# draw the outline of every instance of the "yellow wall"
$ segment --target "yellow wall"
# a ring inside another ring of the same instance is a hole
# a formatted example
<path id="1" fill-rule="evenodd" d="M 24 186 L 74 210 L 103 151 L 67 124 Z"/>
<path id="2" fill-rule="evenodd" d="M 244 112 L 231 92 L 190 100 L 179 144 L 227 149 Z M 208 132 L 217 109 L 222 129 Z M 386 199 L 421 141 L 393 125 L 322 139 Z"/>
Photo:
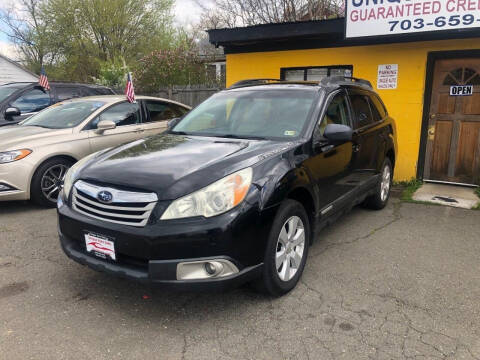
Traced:
<path id="1" fill-rule="evenodd" d="M 428 52 L 469 49 L 480 48 L 480 38 L 470 39 L 437 41 L 397 44 L 304 50 L 297 50 L 235 54 L 227 55 L 227 86 L 242 79 L 257 78 L 279 78 L 281 67 L 323 66 L 334 65 L 353 65 L 353 76 L 368 79 L 376 87 L 378 64 L 399 64 L 398 88 L 394 90 L 382 90 L 378 91 L 391 115 L 396 120 L 398 135 L 398 151 L 396 169 L 396 180 L 407 180 L 416 176 L 416 170 L 419 148 L 422 118 L 427 56 Z"/>

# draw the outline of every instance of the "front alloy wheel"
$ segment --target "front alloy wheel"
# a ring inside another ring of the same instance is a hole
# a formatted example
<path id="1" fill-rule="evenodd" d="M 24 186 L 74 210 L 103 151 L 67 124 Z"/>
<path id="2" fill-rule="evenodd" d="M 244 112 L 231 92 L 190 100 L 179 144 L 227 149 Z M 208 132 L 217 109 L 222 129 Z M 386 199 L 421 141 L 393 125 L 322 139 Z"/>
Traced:
<path id="1" fill-rule="evenodd" d="M 307 258 L 310 241 L 310 228 L 309 219 L 303 205 L 298 201 L 291 199 L 286 199 L 279 208 L 272 224 L 266 246 L 262 276 L 255 284 L 258 290 L 273 296 L 280 296 L 288 292 L 294 288 L 298 282 L 303 272 Z"/>
<path id="2" fill-rule="evenodd" d="M 289 281 L 294 277 L 300 266 L 304 255 L 305 239 L 305 232 L 302 220 L 297 216 L 291 216 L 284 224 L 278 238 L 276 256 L 276 267 L 279 278 L 283 281 Z"/>
<path id="3" fill-rule="evenodd" d="M 73 163 L 68 159 L 59 157 L 48 160 L 39 166 L 32 179 L 31 186 L 31 199 L 39 205 L 47 207 L 55 207 L 58 196 L 62 188 L 66 173 Z"/>

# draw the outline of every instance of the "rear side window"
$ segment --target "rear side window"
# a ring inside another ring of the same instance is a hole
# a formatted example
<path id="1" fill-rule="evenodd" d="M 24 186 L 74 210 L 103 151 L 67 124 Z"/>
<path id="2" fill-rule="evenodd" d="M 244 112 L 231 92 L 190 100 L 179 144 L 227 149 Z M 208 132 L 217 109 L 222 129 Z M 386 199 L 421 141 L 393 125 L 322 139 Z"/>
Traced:
<path id="1" fill-rule="evenodd" d="M 164 102 L 148 100 L 145 101 L 147 113 L 148 113 L 147 122 L 155 122 L 164 121 L 183 116 L 183 113 L 179 111 L 178 107 L 176 105 Z"/>
<path id="2" fill-rule="evenodd" d="M 371 112 L 369 103 L 368 96 L 360 93 L 354 93 L 350 95 L 351 101 L 355 119 L 356 128 L 360 128 L 375 123 Z"/>
<path id="3" fill-rule="evenodd" d="M 370 100 L 373 114 L 378 116 L 379 121 L 383 119 L 387 116 L 387 112 L 383 104 L 379 98 L 376 94 L 370 94 Z"/>
<path id="4" fill-rule="evenodd" d="M 62 101 L 67 100 L 73 98 L 82 97 L 83 95 L 80 87 L 56 87 L 56 93 L 58 101 Z"/>

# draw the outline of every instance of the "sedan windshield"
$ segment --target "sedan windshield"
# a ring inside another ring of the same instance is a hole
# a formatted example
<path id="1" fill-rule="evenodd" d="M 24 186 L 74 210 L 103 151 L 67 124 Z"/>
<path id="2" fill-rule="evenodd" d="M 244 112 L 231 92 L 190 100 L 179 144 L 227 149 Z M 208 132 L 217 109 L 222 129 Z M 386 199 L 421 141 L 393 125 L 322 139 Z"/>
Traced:
<path id="1" fill-rule="evenodd" d="M 254 139 L 270 138 L 279 139 L 292 139 L 300 135 L 312 110 L 316 96 L 316 92 L 311 90 L 245 90 L 220 93 L 207 100 L 189 113 L 172 129 L 172 133 L 196 135 Z"/>
<path id="2" fill-rule="evenodd" d="M 99 101 L 68 101 L 53 105 L 48 108 L 29 118 L 22 123 L 21 126 L 36 126 L 54 129 L 58 129 L 73 128 L 81 123 L 91 114 L 99 108 L 103 106 L 106 103 Z"/>

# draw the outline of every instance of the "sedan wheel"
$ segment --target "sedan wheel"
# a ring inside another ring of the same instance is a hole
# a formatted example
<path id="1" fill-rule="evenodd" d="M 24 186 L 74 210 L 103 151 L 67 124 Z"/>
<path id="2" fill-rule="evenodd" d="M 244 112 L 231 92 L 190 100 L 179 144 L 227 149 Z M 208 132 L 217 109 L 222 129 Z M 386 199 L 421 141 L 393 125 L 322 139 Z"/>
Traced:
<path id="1" fill-rule="evenodd" d="M 55 203 L 57 201 L 58 195 L 63 185 L 64 179 L 69 167 L 64 164 L 58 164 L 50 167 L 43 175 L 41 182 L 41 187 L 43 195 L 46 199 Z"/>
<path id="2" fill-rule="evenodd" d="M 32 179 L 31 186 L 31 199 L 38 204 L 47 207 L 55 207 L 60 192 L 63 186 L 63 182 L 68 169 L 72 166 L 73 162 L 64 158 L 55 158 L 48 160 L 39 166 Z"/>

